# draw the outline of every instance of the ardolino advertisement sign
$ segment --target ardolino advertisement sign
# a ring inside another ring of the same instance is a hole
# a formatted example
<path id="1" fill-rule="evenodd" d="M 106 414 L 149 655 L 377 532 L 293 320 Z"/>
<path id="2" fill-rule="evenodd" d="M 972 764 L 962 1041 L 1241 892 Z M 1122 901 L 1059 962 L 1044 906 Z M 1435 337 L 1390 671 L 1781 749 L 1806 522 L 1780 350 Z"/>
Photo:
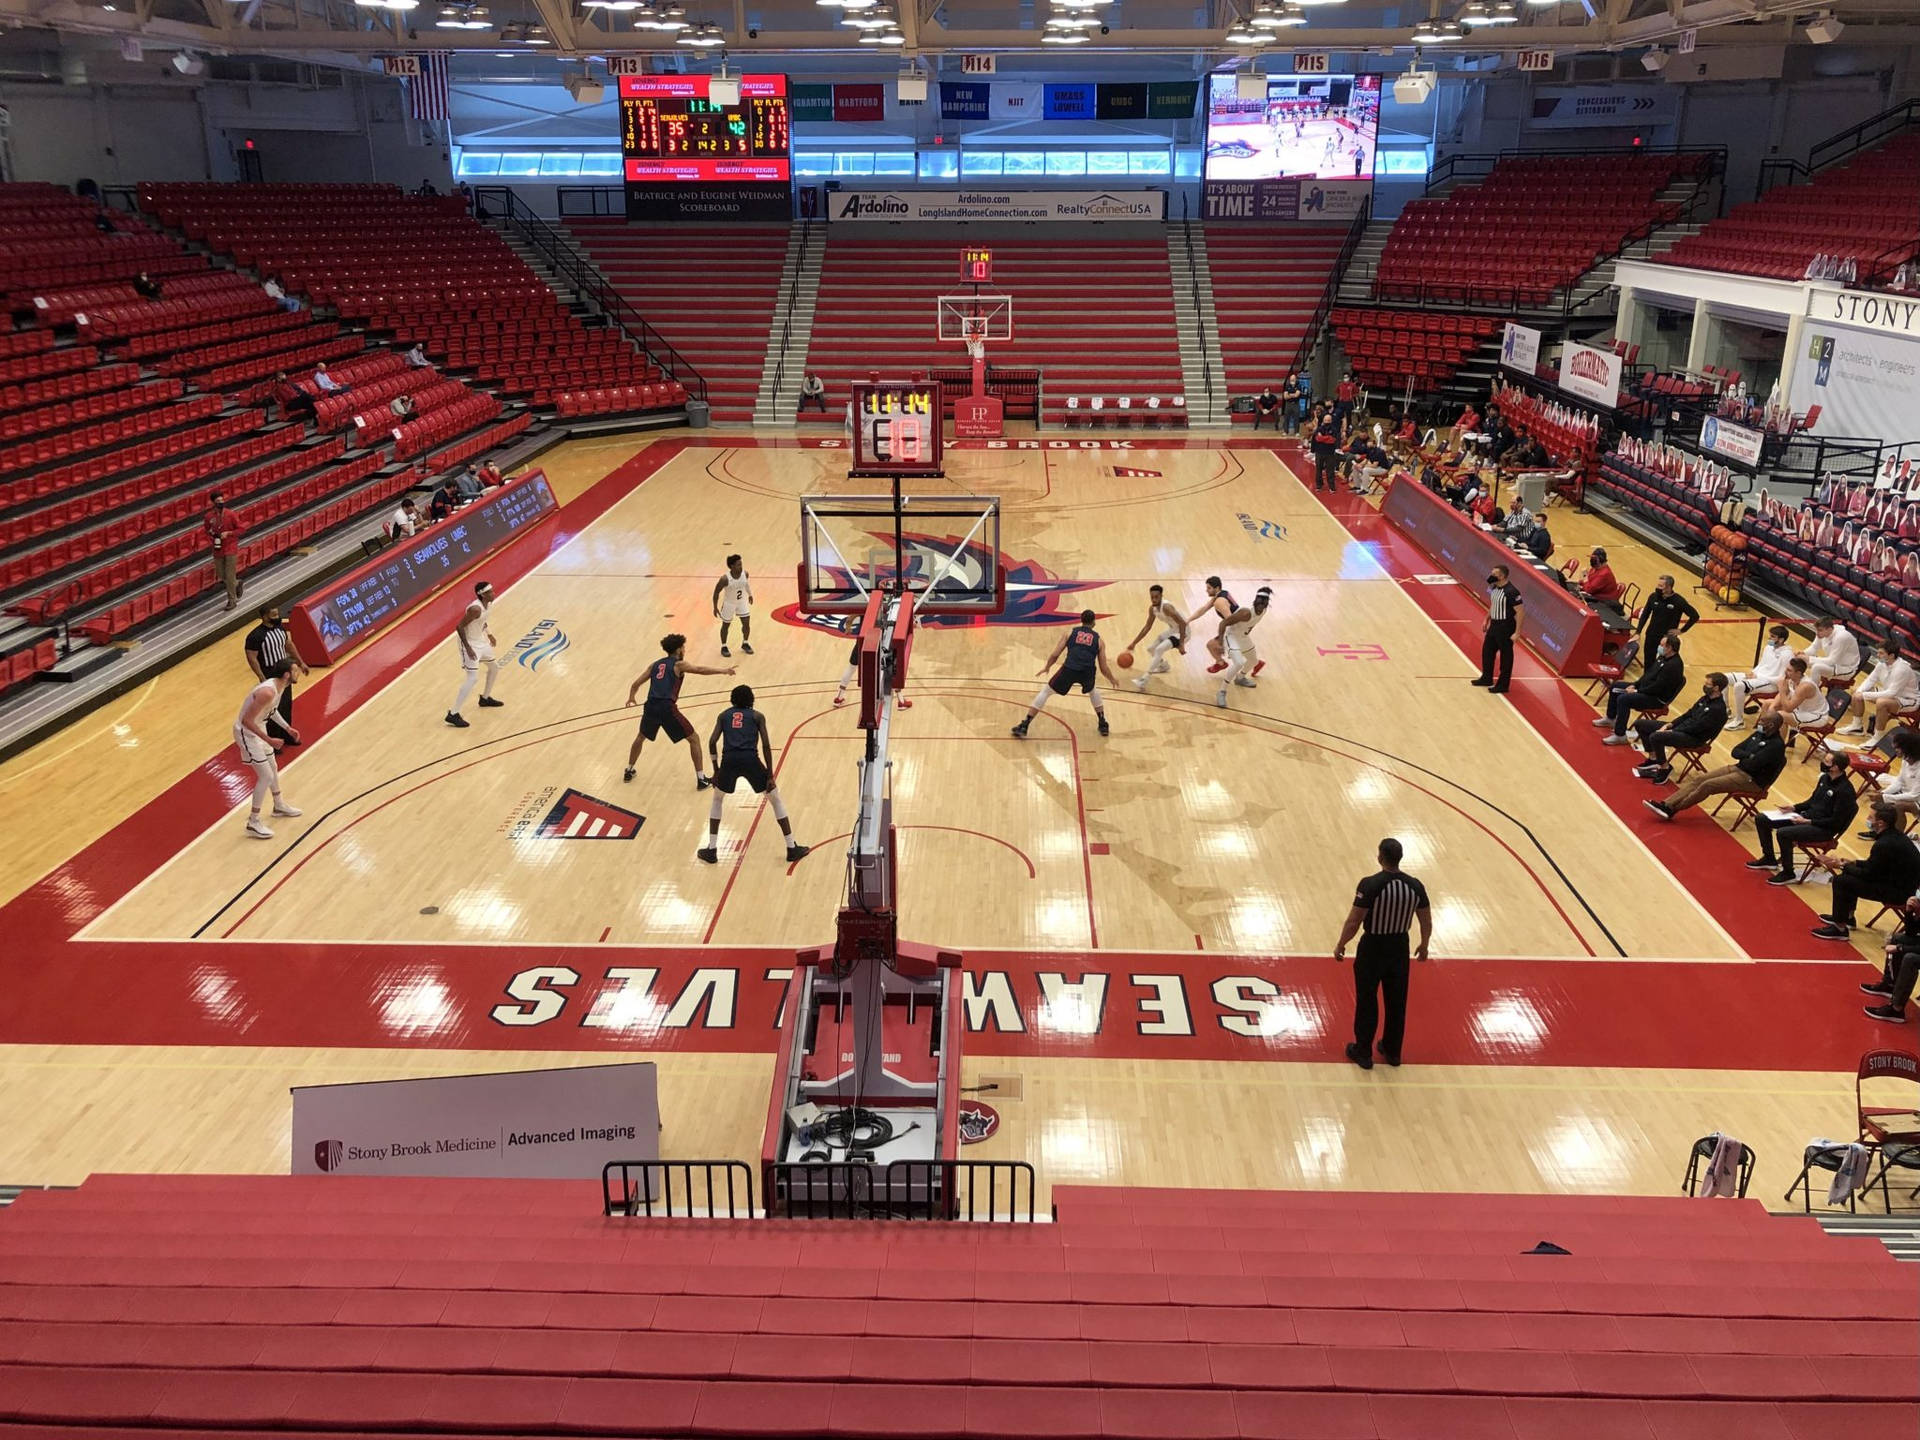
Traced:
<path id="1" fill-rule="evenodd" d="M 827 216 L 834 223 L 946 222 L 951 221 L 1085 222 L 1126 221 L 1163 222 L 1166 214 L 1166 192 L 1159 190 L 1077 190 L 963 189 L 957 192 L 862 189 L 844 189 L 828 195 Z"/>
<path id="2" fill-rule="evenodd" d="M 659 1159 L 659 1123 L 656 1067 L 651 1062 L 298 1087 L 293 1089 L 291 1174 L 302 1175 L 450 1176 L 476 1178 L 598 1178 L 608 1162 Z"/>

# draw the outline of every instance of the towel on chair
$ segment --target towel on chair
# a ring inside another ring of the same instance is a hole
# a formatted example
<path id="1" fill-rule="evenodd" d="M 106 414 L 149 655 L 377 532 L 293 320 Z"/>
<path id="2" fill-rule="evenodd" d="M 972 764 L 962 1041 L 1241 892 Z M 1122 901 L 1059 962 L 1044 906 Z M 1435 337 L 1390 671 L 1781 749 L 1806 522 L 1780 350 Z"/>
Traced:
<path id="1" fill-rule="evenodd" d="M 1827 1203 L 1832 1206 L 1846 1203 L 1852 1195 L 1864 1188 L 1873 1155 L 1864 1144 L 1817 1138 L 1806 1147 L 1808 1158 L 1821 1151 L 1844 1151 L 1829 1188 Z"/>
<path id="2" fill-rule="evenodd" d="M 1738 1140 L 1716 1131 L 1710 1138 L 1714 1141 L 1714 1147 L 1706 1169 L 1703 1186 L 1699 1192 L 1699 1198 L 1737 1197 L 1742 1145 Z"/>

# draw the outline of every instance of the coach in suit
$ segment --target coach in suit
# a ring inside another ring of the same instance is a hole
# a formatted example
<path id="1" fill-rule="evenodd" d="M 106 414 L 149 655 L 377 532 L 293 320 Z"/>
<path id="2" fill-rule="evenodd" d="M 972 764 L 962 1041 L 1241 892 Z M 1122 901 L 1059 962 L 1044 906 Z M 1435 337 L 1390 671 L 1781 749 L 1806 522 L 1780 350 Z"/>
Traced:
<path id="1" fill-rule="evenodd" d="M 1390 1066 L 1400 1065 L 1411 959 L 1428 960 L 1431 925 L 1430 901 L 1421 881 L 1399 870 L 1404 848 L 1396 838 L 1382 839 L 1377 854 L 1380 870 L 1360 880 L 1334 952 L 1335 962 L 1343 962 L 1348 944 L 1361 934 L 1354 960 L 1355 993 L 1354 1042 L 1346 1046 L 1346 1056 L 1362 1069 L 1372 1069 L 1375 1031 L 1380 1021 L 1380 999 L 1385 997 L 1384 1027 L 1380 1029 L 1379 1054 Z M 1409 930 L 1417 919 L 1421 933 L 1416 951 L 1409 951 Z"/>

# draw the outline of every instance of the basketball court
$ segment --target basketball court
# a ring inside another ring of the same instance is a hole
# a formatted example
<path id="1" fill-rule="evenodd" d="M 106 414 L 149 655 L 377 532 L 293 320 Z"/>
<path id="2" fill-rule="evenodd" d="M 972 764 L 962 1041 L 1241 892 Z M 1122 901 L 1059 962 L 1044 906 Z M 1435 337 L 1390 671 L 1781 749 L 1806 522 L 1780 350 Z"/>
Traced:
<path id="1" fill-rule="evenodd" d="M 972 1155 L 1032 1160 L 1045 1182 L 1668 1192 L 1695 1137 L 1725 1128 L 1761 1152 L 1757 1194 L 1783 1190 L 1801 1143 L 1846 1122 L 1860 1035 L 1860 956 L 1807 939 L 1809 905 L 1742 872 L 1743 841 L 1704 819 L 1662 828 L 1638 808 L 1647 791 L 1593 738 L 1586 700 L 1527 658 L 1510 704 L 1475 690 L 1480 607 L 1353 497 L 1315 497 L 1297 446 L 1166 441 L 1132 438 L 950 442 L 944 480 L 915 481 L 905 546 L 1004 576 L 1004 614 L 937 616 L 920 631 L 891 741 L 903 936 L 966 951 L 967 1082 L 998 1110 L 999 1127 Z M 264 842 L 242 834 L 248 785 L 225 734 L 247 680 L 236 637 L 0 768 L 0 811 L 22 843 L 8 867 L 0 1065 L 26 1124 L 0 1138 L 0 1175 L 59 1184 L 99 1169 L 281 1171 L 287 1162 L 286 1085 L 644 1055 L 660 1062 L 665 1156 L 753 1154 L 793 949 L 831 941 L 855 803 L 856 705 L 833 704 L 849 644 L 842 616 L 801 613 L 795 586 L 802 498 L 863 494 L 839 441 L 680 437 L 572 443 L 542 460 L 564 507 L 490 563 L 504 707 L 443 724 L 460 673 L 450 631 L 469 592 L 458 585 L 300 691 L 304 746 L 284 766 L 286 796 L 305 811 Z M 1090 608 L 1112 655 L 1143 626 L 1152 582 L 1192 614 L 1212 573 L 1238 596 L 1270 584 L 1259 682 L 1217 706 L 1199 628 L 1171 674 L 1104 692 L 1111 737 L 1079 694 L 1053 698 L 1025 741 L 1010 736 L 1065 625 Z M 718 866 L 696 863 L 708 816 L 684 745 L 649 744 L 631 784 L 620 778 L 635 723 L 627 687 L 677 630 L 694 665 L 736 665 L 737 676 L 688 677 L 680 702 L 702 739 L 737 682 L 753 686 L 805 860 L 789 866 L 760 797 L 726 800 Z M 1390 833 L 1434 896 L 1434 961 L 1415 973 L 1405 1068 L 1361 1073 L 1343 1061 L 1351 981 L 1329 956 L 1357 880 Z M 735 550 L 754 580 L 753 655 L 720 659 L 712 587 Z M 995 542 L 951 519 L 979 494 L 1000 497 Z M 1752 627 L 1703 635 L 1733 664 Z"/>

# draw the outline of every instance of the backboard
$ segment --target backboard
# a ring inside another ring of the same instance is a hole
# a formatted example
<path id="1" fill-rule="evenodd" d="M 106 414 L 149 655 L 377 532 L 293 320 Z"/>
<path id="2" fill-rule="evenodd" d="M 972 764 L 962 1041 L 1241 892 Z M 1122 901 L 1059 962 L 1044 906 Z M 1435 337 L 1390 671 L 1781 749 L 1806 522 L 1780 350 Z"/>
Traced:
<path id="1" fill-rule="evenodd" d="M 941 295 L 937 299 L 938 339 L 949 343 L 1010 341 L 1014 333 L 1013 298 L 1008 294 L 982 290 L 977 293 Z"/>
<path id="2" fill-rule="evenodd" d="M 865 610 L 870 593 L 902 581 L 915 598 L 915 608 L 923 614 L 984 616 L 1001 613 L 1005 604 L 1005 576 L 1001 561 L 999 496 L 963 495 L 902 496 L 897 517 L 893 497 L 881 495 L 828 495 L 803 497 L 800 502 L 801 561 L 798 568 L 799 609 L 807 614 L 855 614 Z"/>

